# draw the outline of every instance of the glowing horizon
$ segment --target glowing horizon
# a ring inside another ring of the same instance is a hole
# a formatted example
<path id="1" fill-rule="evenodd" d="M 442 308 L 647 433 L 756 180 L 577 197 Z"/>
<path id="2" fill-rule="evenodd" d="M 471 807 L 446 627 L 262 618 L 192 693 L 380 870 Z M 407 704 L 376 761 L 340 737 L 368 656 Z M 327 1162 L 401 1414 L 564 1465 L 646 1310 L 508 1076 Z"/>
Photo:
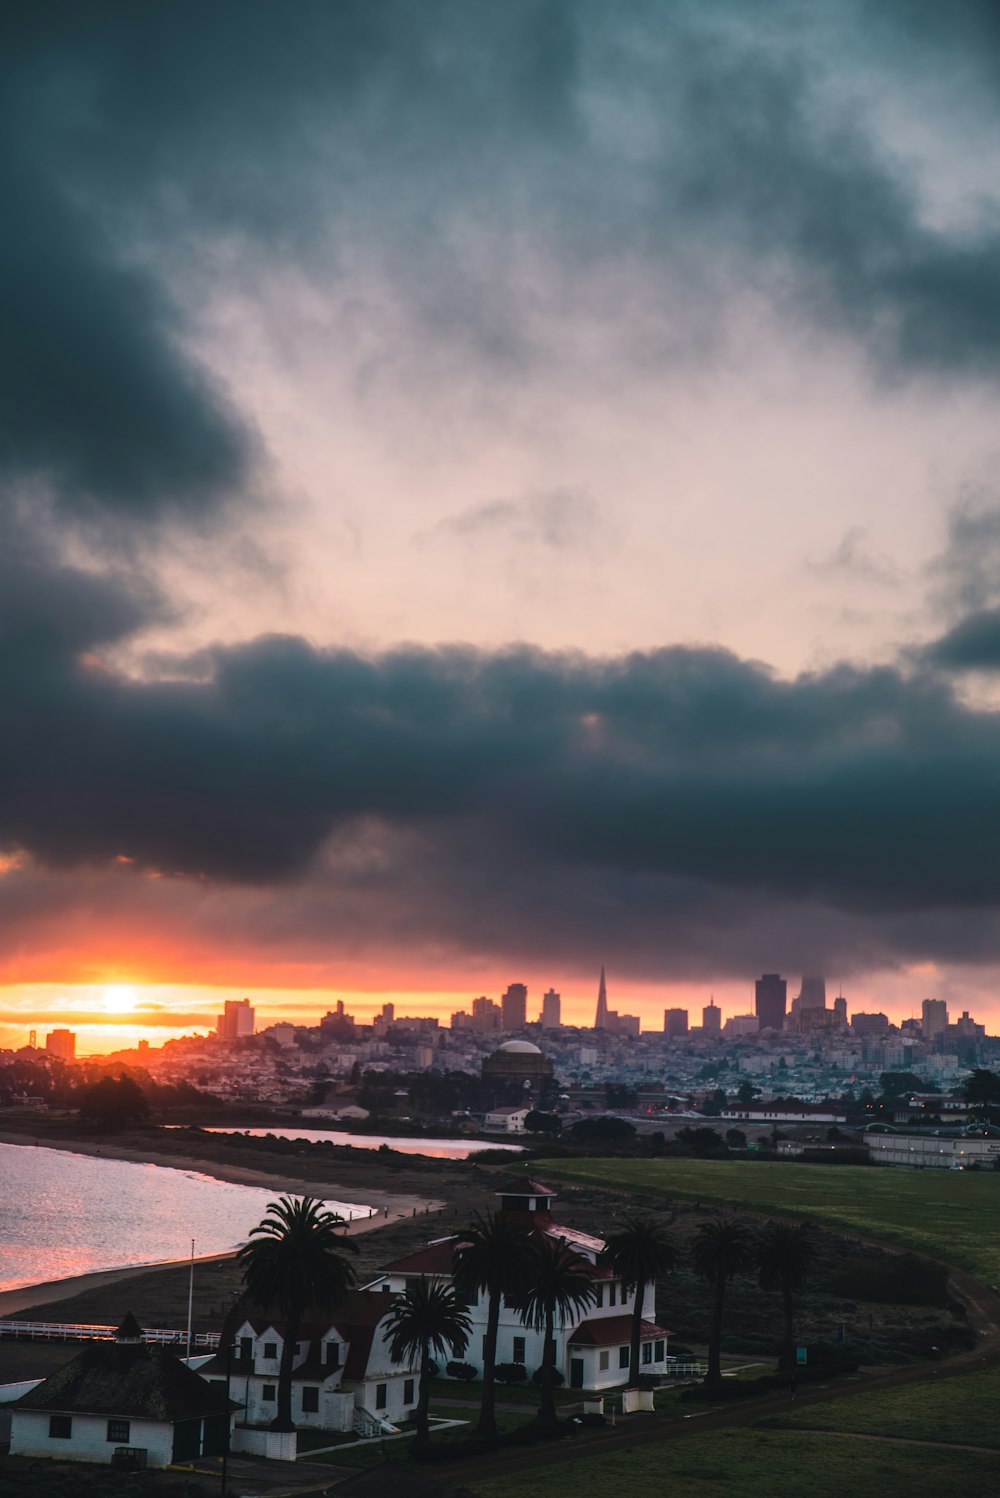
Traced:
<path id="1" fill-rule="evenodd" d="M 461 990 L 427 987 L 405 989 L 395 986 L 290 988 L 129 982 L 126 986 L 134 993 L 134 1008 L 126 1013 L 107 1009 L 105 984 L 48 984 L 8 985 L 0 989 L 0 1048 L 13 1049 L 26 1044 L 30 1029 L 38 1031 L 38 1048 L 44 1048 L 45 1031 L 66 1027 L 76 1032 L 78 1057 L 131 1048 L 141 1038 L 155 1045 L 190 1034 L 212 1032 L 226 1000 L 249 998 L 255 1009 L 258 1032 L 281 1021 L 313 1026 L 340 1001 L 362 1023 L 370 1023 L 387 1001 L 395 1005 L 397 1017 L 432 1016 L 446 1026 L 452 1013 L 468 1009 L 481 992 L 498 1001 L 509 981 L 525 981 L 513 974 L 504 979 Z M 615 983 L 613 968 L 609 973 L 609 1006 L 620 1013 L 639 1014 L 644 1034 L 662 1031 L 664 1008 L 687 1008 L 692 1026 L 701 1023 L 701 1009 L 714 1000 L 725 1018 L 754 1012 L 753 983 L 716 985 Z M 965 1008 L 990 1031 L 1000 1021 L 1000 1009 L 986 988 L 942 991 L 937 976 L 924 968 L 907 974 L 887 975 L 880 985 L 868 984 L 847 993 L 849 1012 L 884 1012 L 895 1025 L 907 1018 L 918 1018 L 923 997 L 946 997 L 953 1020 Z M 589 986 L 573 976 L 528 982 L 528 1022 L 538 1019 L 543 991 L 552 986 L 562 995 L 562 1023 L 585 1028 L 593 1026 L 597 992 L 596 974 Z M 797 979 L 788 979 L 789 1003 L 797 991 Z M 836 987 L 827 982 L 827 1002 L 831 1007 Z"/>

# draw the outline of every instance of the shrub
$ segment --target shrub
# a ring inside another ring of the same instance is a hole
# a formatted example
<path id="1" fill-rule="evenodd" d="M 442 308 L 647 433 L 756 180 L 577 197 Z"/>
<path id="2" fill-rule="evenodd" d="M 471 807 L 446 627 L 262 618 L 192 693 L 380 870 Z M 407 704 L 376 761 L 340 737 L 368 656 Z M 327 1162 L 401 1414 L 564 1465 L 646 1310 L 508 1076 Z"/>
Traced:
<path id="1" fill-rule="evenodd" d="M 494 1376 L 496 1381 L 503 1384 L 512 1384 L 525 1382 L 527 1378 L 527 1369 L 523 1363 L 513 1362 L 496 1364 L 494 1371 Z"/>
<path id="2" fill-rule="evenodd" d="M 867 1257 L 854 1259 L 830 1274 L 828 1283 L 833 1293 L 849 1299 L 879 1303 L 946 1306 L 948 1302 L 948 1268 L 911 1253 L 881 1257 Z"/>
<path id="3" fill-rule="evenodd" d="M 564 1376 L 558 1368 L 552 1370 L 552 1383 L 554 1387 L 560 1387 L 565 1383 Z M 540 1366 L 531 1376 L 531 1383 L 535 1385 L 541 1385 L 542 1381 L 543 1370 Z"/>
<path id="4" fill-rule="evenodd" d="M 476 1378 L 476 1370 L 474 1366 L 462 1361 L 451 1360 L 447 1363 L 445 1371 L 448 1377 L 469 1383 Z"/>

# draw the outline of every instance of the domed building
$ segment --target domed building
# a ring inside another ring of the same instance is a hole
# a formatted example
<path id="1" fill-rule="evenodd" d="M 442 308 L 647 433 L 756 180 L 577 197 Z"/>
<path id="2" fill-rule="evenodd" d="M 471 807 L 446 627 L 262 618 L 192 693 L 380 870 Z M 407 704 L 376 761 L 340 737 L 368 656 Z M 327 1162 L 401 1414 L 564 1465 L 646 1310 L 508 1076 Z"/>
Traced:
<path id="1" fill-rule="evenodd" d="M 552 1059 L 544 1055 L 538 1046 L 527 1040 L 514 1039 L 504 1043 L 482 1062 L 482 1081 L 499 1087 L 518 1086 L 526 1089 L 526 1083 L 536 1092 L 554 1076 L 554 1065 Z"/>

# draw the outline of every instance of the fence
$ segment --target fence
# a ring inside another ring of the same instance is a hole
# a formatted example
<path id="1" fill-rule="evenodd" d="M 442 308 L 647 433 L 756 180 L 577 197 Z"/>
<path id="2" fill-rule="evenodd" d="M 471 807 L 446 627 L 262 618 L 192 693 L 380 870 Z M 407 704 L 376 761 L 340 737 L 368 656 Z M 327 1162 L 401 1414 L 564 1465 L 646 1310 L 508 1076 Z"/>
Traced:
<path id="1" fill-rule="evenodd" d="M 23 1340 L 55 1340 L 59 1341 L 114 1340 L 116 1328 L 110 1325 L 79 1323 L 75 1324 L 0 1320 L 0 1337 Z M 187 1332 L 180 1330 L 154 1328 L 143 1331 L 143 1341 L 150 1343 L 187 1347 Z M 218 1333 L 199 1332 L 192 1335 L 192 1348 L 216 1349 L 221 1338 Z"/>

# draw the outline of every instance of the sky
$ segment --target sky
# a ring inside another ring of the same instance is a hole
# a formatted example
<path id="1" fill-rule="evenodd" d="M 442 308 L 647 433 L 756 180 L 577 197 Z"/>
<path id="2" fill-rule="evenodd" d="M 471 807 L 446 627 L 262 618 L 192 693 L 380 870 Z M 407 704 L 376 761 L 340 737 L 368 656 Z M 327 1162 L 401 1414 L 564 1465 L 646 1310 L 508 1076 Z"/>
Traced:
<path id="1" fill-rule="evenodd" d="M 614 1004 L 657 1029 L 664 1005 L 746 1012 L 754 975 L 820 973 L 856 1007 L 904 1018 L 933 996 L 1000 1026 L 1000 441 L 1000 14 L 990 0 L 760 0 L 620 0 L 297 0 L 296 6 L 13 2 L 0 17 L 0 181 L 6 208 L 0 274 L 0 1044 L 81 1015 L 95 1050 L 119 1042 L 126 1000 L 152 1040 L 213 1017 L 224 997 L 251 995 L 265 1017 L 315 1018 L 337 999 L 441 1014 L 516 980 L 564 992 L 569 1016 L 589 1021 L 604 961 Z"/>

